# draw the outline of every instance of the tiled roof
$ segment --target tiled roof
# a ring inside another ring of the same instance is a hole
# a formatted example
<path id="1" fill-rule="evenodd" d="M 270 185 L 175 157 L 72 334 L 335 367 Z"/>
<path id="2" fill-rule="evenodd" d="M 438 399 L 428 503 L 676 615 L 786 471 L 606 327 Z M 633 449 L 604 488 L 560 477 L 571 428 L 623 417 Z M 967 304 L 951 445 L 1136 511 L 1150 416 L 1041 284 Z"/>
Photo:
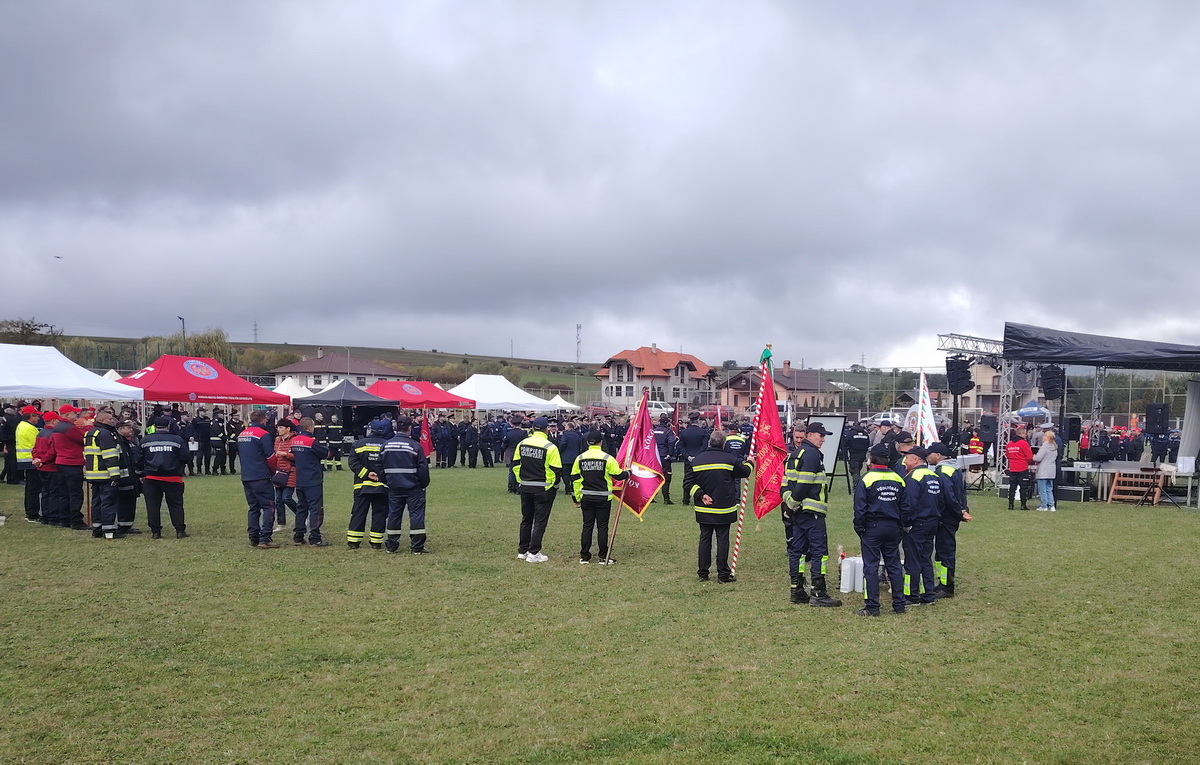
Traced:
<path id="1" fill-rule="evenodd" d="M 820 375 L 816 372 L 811 370 L 793 369 L 786 371 L 777 368 L 772 371 L 775 384 L 788 390 L 842 392 L 828 381 L 823 381 Z M 718 387 L 739 387 L 738 382 L 742 379 L 750 379 L 753 385 L 757 387 L 760 375 L 758 369 L 743 370 L 726 382 L 719 383 Z"/>
<path id="2" fill-rule="evenodd" d="M 403 370 L 379 364 L 371 361 L 350 357 L 348 363 L 346 355 L 326 353 L 320 358 L 315 357 L 271 370 L 271 374 L 320 373 L 335 373 L 355 375 L 383 376 L 388 377 L 407 376 Z"/>
<path id="3" fill-rule="evenodd" d="M 689 365 L 693 379 L 701 379 L 708 376 L 712 368 L 692 355 L 672 352 L 644 346 L 635 350 L 624 350 L 610 357 L 603 367 L 596 374 L 597 378 L 609 375 L 609 365 L 615 361 L 623 361 L 629 363 L 636 368 L 639 377 L 668 378 L 673 370 L 681 363 Z"/>

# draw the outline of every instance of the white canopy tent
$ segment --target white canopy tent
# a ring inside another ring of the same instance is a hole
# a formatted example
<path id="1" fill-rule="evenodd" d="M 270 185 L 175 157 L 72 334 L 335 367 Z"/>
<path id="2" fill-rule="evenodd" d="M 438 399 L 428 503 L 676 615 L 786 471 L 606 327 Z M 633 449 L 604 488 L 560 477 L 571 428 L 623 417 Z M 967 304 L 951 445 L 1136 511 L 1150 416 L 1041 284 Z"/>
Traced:
<path id="1" fill-rule="evenodd" d="M 450 394 L 477 401 L 477 410 L 516 410 L 553 411 L 559 408 L 556 404 L 532 395 L 515 386 L 506 378 L 500 375 L 474 374 L 463 383 L 448 390 Z"/>
<path id="2" fill-rule="evenodd" d="M 550 400 L 550 403 L 555 405 L 558 409 L 565 410 L 578 410 L 582 408 L 575 404 L 569 402 L 563 399 L 561 395 L 557 394 Z"/>
<path id="3" fill-rule="evenodd" d="M 0 398 L 78 399 L 122 401 L 145 400 L 141 389 L 108 380 L 74 363 L 53 347 L 0 344 Z"/>
<path id="4" fill-rule="evenodd" d="M 121 379 L 122 375 L 114 369 L 109 369 L 103 376 L 104 379 L 111 381 L 117 381 Z"/>
<path id="5" fill-rule="evenodd" d="M 294 398 L 309 396 L 313 395 L 312 391 L 297 382 L 294 377 L 289 376 L 284 379 L 282 383 L 273 389 L 275 392 Z"/>

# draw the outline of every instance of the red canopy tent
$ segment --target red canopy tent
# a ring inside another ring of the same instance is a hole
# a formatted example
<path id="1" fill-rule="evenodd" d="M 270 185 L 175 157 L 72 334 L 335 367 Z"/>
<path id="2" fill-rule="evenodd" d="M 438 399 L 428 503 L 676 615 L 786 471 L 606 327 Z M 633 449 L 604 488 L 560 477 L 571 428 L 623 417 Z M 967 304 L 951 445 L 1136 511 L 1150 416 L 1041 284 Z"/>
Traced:
<path id="1" fill-rule="evenodd" d="M 450 394 L 429 382 L 407 381 L 378 381 L 367 388 L 367 392 L 391 400 L 397 400 L 401 408 L 418 409 L 429 408 L 476 409 L 476 401 Z"/>
<path id="2" fill-rule="evenodd" d="M 291 398 L 254 384 L 230 372 L 214 359 L 164 355 L 138 372 L 119 380 L 121 383 L 143 389 L 146 401 L 192 402 L 238 404 L 266 404 L 289 405 Z"/>

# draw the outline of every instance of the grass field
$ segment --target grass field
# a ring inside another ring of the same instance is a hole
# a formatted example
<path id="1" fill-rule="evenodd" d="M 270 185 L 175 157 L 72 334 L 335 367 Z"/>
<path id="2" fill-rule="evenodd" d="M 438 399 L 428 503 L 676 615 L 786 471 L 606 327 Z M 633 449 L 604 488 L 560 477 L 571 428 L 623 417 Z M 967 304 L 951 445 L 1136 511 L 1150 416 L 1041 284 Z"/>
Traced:
<path id="1" fill-rule="evenodd" d="M 694 576 L 695 526 L 689 509 L 654 505 L 643 522 L 622 518 L 612 568 L 578 565 L 578 511 L 560 496 L 550 522 L 543 565 L 516 561 L 517 502 L 503 490 L 501 470 L 435 470 L 429 500 L 430 557 L 347 550 L 341 542 L 350 500 L 348 472 L 327 474 L 327 534 L 336 546 L 259 551 L 246 547 L 241 489 L 236 477 L 197 477 L 187 483 L 190 539 L 151 541 L 148 534 L 112 543 L 22 522 L 18 487 L 0 486 L 0 512 L 11 516 L 0 532 L 0 761 L 40 763 L 426 762 L 533 763 L 845 763 L 898 762 L 1175 763 L 1200 761 L 1198 614 L 1200 516 L 1195 511 L 1063 503 L 1058 513 L 1009 512 L 995 496 L 972 497 L 976 519 L 960 532 L 959 598 L 908 615 L 866 620 L 840 610 L 789 604 L 778 514 L 747 524 L 737 584 L 698 583 Z M 830 540 L 857 551 L 844 492 L 834 492 Z"/>

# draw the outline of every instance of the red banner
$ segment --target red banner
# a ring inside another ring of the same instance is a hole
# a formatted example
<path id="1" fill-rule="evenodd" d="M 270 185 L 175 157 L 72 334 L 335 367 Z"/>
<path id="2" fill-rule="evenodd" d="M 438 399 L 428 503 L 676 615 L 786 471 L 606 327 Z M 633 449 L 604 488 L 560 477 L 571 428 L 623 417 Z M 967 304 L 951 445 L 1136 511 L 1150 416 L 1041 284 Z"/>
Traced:
<path id="1" fill-rule="evenodd" d="M 784 477 L 787 452 L 775 394 L 769 351 L 764 351 L 760 372 L 761 378 L 751 451 L 755 454 L 755 479 L 753 499 L 753 508 L 755 516 L 760 519 L 776 507 L 781 501 L 780 494 Z"/>
<path id="2" fill-rule="evenodd" d="M 433 450 L 429 418 L 427 408 L 423 412 L 423 420 L 421 426 L 420 439 L 420 443 L 427 459 Z"/>
<path id="3" fill-rule="evenodd" d="M 642 401 L 637 410 L 635 420 L 630 426 L 616 457 L 622 468 L 630 471 L 630 475 L 623 483 L 621 489 L 613 491 L 625 507 L 641 518 L 645 510 L 662 488 L 664 480 L 651 420 L 647 407 L 648 392 L 644 392 Z"/>

